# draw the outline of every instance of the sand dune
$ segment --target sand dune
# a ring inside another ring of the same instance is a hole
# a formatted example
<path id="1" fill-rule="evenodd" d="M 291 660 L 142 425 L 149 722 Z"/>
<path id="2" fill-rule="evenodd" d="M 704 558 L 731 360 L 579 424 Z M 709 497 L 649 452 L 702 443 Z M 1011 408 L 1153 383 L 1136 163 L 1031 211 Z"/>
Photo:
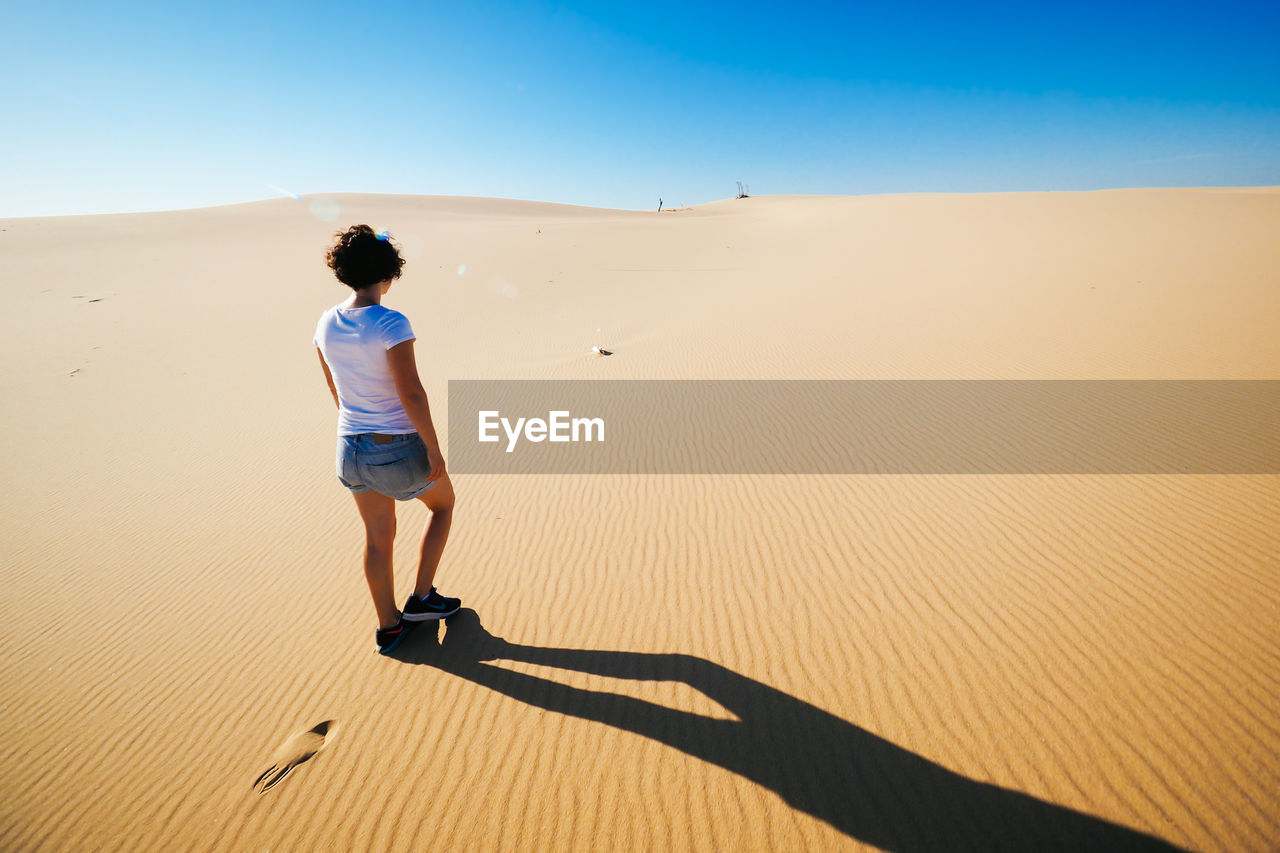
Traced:
<path id="1" fill-rule="evenodd" d="M 469 608 L 439 631 L 419 631 L 397 661 L 375 656 L 357 513 L 331 471 L 334 412 L 309 342 L 318 313 L 345 295 L 322 262 L 331 233 L 356 221 L 391 230 L 410 262 L 385 301 L 409 314 L 437 425 L 445 424 L 450 378 L 740 379 L 1280 379 L 1280 188 L 989 195 L 751 198 L 656 214 L 490 199 L 337 194 L 337 219 L 317 220 L 310 197 L 165 213 L 0 220 L 6 456 L 0 637 L 0 849 L 425 849 L 640 849 L 1135 849 L 1270 850 L 1280 836 L 1280 478 L 1274 475 L 454 476 L 460 505 L 438 582 Z M 396 577 L 408 588 L 422 508 L 402 506 Z"/>

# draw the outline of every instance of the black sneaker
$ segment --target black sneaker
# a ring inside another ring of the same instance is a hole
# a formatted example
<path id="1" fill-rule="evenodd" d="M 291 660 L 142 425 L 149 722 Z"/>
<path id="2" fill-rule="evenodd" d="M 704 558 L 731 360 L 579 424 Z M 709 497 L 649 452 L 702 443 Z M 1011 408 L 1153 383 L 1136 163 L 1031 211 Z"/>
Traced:
<path id="1" fill-rule="evenodd" d="M 403 619 L 410 622 L 418 622 L 443 619 L 454 614 L 460 609 L 461 603 L 459 598 L 442 597 L 433 586 L 427 596 L 420 598 L 416 595 L 411 595 L 403 610 Z"/>
<path id="2" fill-rule="evenodd" d="M 397 648 L 407 635 L 411 626 L 407 625 L 403 618 L 393 627 L 384 629 L 378 628 L 375 636 L 378 654 L 388 655 Z"/>

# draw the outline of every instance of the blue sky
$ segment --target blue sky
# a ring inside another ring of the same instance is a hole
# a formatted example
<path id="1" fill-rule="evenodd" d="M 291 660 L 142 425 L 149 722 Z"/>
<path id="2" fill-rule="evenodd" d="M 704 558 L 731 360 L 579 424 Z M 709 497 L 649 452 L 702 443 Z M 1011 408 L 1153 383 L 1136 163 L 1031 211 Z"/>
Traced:
<path id="1" fill-rule="evenodd" d="M 828 3 L 534 3 L 91 3 L 37 2 L 0 2 L 0 103 L 7 125 L 0 135 L 0 217 L 186 208 L 274 197 L 273 185 L 298 193 L 369 192 L 498 196 L 626 208 L 699 203 L 730 196 L 741 179 L 757 194 L 840 194 L 1088 189 L 1130 186 L 1280 185 L 1280 3 L 1036 4 Z"/>

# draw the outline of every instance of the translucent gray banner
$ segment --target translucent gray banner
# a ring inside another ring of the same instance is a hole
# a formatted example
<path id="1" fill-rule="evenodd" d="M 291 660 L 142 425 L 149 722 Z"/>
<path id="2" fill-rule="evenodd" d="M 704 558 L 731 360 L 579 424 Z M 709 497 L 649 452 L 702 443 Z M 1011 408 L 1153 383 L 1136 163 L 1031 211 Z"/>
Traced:
<path id="1" fill-rule="evenodd" d="M 735 380 L 453 380 L 449 381 L 448 466 L 453 473 L 598 474 L 1271 474 L 1280 473 L 1280 380 Z"/>

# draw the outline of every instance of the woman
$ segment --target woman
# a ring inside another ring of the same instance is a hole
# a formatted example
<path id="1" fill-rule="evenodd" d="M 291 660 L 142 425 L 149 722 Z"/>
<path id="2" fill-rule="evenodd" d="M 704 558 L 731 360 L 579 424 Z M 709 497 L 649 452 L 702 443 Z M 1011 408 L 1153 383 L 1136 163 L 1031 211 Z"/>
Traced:
<path id="1" fill-rule="evenodd" d="M 353 289 L 350 297 L 322 314 L 314 338 L 325 377 L 338 409 L 337 475 L 342 484 L 351 491 L 366 529 L 365 574 L 380 623 L 375 635 L 378 653 L 388 654 L 400 644 L 410 623 L 444 618 L 458 611 L 460 599 L 442 597 L 432 584 L 450 528 L 455 497 L 432 422 L 425 393 L 416 368 L 413 346 L 415 336 L 405 315 L 380 304 L 405 263 L 385 233 L 377 233 L 362 223 L 339 234 L 326 259 L 339 281 Z M 415 589 L 400 612 L 395 604 L 392 558 L 396 528 L 395 501 L 421 499 L 431 512 L 421 539 L 421 553 Z"/>

